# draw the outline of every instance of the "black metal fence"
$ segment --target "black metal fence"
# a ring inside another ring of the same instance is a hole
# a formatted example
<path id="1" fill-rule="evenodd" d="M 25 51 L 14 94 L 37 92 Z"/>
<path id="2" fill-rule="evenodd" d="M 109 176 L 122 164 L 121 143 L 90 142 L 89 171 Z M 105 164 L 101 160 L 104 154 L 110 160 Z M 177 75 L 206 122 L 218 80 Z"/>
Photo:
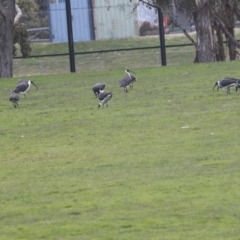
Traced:
<path id="1" fill-rule="evenodd" d="M 195 55 L 195 49 L 191 43 L 180 31 L 176 31 L 168 22 L 168 17 L 164 14 L 158 18 L 159 12 L 155 9 L 149 9 L 143 6 L 136 7 L 134 1 L 118 0 L 97 1 L 89 0 L 71 0 L 71 15 L 67 17 L 66 11 L 69 6 L 65 0 L 50 0 L 46 2 L 46 10 L 35 14 L 35 25 L 33 20 L 24 22 L 29 35 L 32 50 L 28 58 L 22 58 L 18 48 L 18 54 L 14 59 L 14 76 L 20 76 L 44 74 L 66 73 L 70 71 L 70 66 L 69 61 L 73 56 L 74 63 L 74 71 L 78 72 L 87 71 L 96 71 L 112 69 L 151 67 L 162 66 L 165 57 L 167 65 L 173 65 L 193 63 Z M 164 24 L 162 30 L 159 25 L 159 19 Z M 194 38 L 196 33 L 193 31 L 188 33 Z M 70 32 L 67 20 L 71 23 L 71 27 Z M 74 51 L 73 55 L 69 58 L 70 51 Z M 164 40 L 165 46 L 159 44 Z M 28 12 L 23 14 L 27 16 L 31 14 Z"/>

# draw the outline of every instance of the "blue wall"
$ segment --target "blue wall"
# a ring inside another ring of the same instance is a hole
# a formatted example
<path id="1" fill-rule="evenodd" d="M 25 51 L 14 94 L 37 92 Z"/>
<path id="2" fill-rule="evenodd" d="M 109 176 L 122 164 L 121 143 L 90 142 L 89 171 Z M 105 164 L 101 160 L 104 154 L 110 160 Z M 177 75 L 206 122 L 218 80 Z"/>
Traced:
<path id="1" fill-rule="evenodd" d="M 93 40 L 93 32 L 92 14 L 92 10 L 90 10 L 91 5 L 90 2 L 92 0 L 71 0 L 72 25 L 73 33 L 73 38 L 75 42 L 82 41 L 86 41 Z M 52 42 L 67 42 L 68 40 L 67 26 L 66 17 L 66 13 L 65 0 L 49 0 L 50 30 L 51 34 L 50 38 Z"/>

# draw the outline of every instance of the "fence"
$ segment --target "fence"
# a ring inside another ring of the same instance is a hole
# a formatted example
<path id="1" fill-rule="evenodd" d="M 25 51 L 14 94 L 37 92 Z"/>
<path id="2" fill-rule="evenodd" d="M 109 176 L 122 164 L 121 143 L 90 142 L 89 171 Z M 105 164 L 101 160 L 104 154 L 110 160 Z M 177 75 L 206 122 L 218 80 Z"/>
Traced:
<path id="1" fill-rule="evenodd" d="M 76 72 L 89 71 L 95 71 L 115 69 L 151 67 L 161 66 L 161 54 L 160 50 L 157 14 L 153 9 L 148 9 L 141 6 L 135 8 L 135 1 L 115 0 L 100 1 L 86 0 L 71 0 L 72 22 L 72 29 L 74 44 Z M 22 76 L 44 74 L 65 73 L 69 73 L 68 36 L 66 18 L 65 0 L 49 0 L 47 7 L 47 11 L 39 13 L 35 13 L 36 25 L 31 20 L 31 29 L 26 20 L 24 24 L 27 28 L 31 42 L 31 56 L 27 58 L 22 58 L 20 54 L 14 58 L 14 66 L 13 68 L 14 76 Z M 193 63 L 195 55 L 195 49 L 189 40 L 181 33 L 174 30 L 168 23 L 164 15 L 167 65 L 189 64 Z M 193 38 L 195 37 L 195 32 L 188 32 Z M 39 22 L 44 22 L 45 25 L 39 25 Z M 44 21 L 39 21 L 39 19 L 44 19 Z M 24 15 L 28 16 L 29 12 Z"/>

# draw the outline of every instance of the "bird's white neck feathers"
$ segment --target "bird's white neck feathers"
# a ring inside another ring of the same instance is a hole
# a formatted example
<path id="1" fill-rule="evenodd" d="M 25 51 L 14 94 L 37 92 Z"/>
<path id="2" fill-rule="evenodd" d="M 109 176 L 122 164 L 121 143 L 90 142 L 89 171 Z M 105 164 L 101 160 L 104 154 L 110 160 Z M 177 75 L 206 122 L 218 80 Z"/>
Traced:
<path id="1" fill-rule="evenodd" d="M 130 78 L 131 76 L 131 75 L 129 71 L 130 70 L 125 70 L 125 72 Z"/>

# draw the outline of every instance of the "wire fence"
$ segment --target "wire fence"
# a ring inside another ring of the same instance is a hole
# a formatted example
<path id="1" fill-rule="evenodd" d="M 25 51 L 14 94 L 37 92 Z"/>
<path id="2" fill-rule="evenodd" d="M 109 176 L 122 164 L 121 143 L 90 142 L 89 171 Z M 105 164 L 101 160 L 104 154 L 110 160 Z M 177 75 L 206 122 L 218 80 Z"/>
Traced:
<path id="1" fill-rule="evenodd" d="M 141 5 L 136 8 L 133 0 L 132 3 L 121 0 L 93 1 L 89 0 L 71 0 L 72 24 L 76 69 L 77 72 L 90 71 L 97 71 L 114 69 L 152 67 L 157 67 L 161 66 L 161 57 L 157 15 L 154 9 L 149 9 Z M 24 13 L 24 25 L 31 41 L 31 50 L 29 58 L 22 58 L 19 44 L 17 47 L 17 55 L 14 60 L 13 72 L 14 76 L 25 76 L 42 74 L 69 73 L 68 38 L 65 3 L 65 0 L 48 0 L 46 6 L 46 11 L 31 13 L 28 12 Z M 189 64 L 194 62 L 195 55 L 195 51 L 194 47 L 186 37 L 172 25 L 168 21 L 167 15 L 163 14 L 164 18 L 165 36 L 167 65 Z M 196 33 L 189 28 L 189 34 L 194 39 Z M 33 19 L 27 17 L 34 16 Z M 188 28 L 187 24 L 184 28 Z"/>

